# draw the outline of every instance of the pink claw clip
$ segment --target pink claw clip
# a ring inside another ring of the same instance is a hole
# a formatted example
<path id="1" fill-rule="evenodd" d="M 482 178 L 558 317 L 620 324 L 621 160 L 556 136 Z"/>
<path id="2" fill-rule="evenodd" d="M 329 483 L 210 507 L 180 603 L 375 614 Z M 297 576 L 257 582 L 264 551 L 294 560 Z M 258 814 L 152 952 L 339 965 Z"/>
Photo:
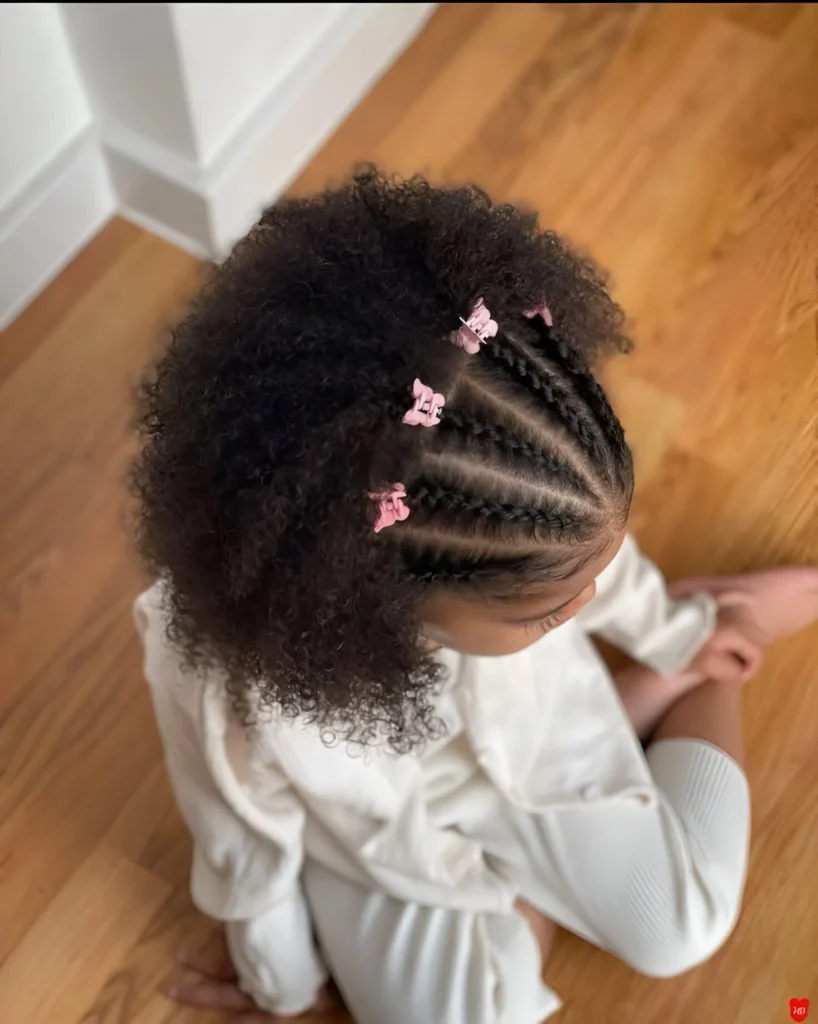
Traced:
<path id="1" fill-rule="evenodd" d="M 404 423 L 410 425 L 419 425 L 427 427 L 436 426 L 440 421 L 441 410 L 445 402 L 445 398 L 442 394 L 436 393 L 429 387 L 423 384 L 420 379 L 416 378 L 413 385 L 414 404 L 411 409 L 406 412 L 403 418 Z"/>
<path id="2" fill-rule="evenodd" d="M 451 339 L 454 344 L 462 348 L 470 355 L 475 354 L 479 351 L 481 343 L 497 334 L 498 330 L 498 323 L 492 318 L 481 297 L 474 306 L 468 320 L 461 319 L 462 326 L 451 334 Z"/>
<path id="3" fill-rule="evenodd" d="M 376 533 L 385 528 L 391 526 L 396 522 L 405 520 L 410 514 L 410 510 L 403 500 L 406 496 L 406 490 L 404 485 L 400 483 L 393 483 L 389 490 L 369 494 L 370 499 L 378 502 L 379 512 L 374 528 Z"/>
<path id="4" fill-rule="evenodd" d="M 527 318 L 531 319 L 539 315 L 549 328 L 553 326 L 553 316 L 547 304 L 544 302 L 539 305 L 531 309 L 524 311 L 523 315 Z"/>

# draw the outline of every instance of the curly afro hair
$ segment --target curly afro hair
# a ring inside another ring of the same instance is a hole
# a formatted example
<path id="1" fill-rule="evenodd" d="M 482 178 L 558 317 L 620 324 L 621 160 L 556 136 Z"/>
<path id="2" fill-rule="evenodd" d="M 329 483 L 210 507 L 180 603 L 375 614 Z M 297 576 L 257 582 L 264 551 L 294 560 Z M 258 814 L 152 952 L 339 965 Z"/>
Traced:
<path id="1" fill-rule="evenodd" d="M 272 206 L 212 277 L 172 336 L 169 347 L 143 388 L 140 423 L 143 445 L 134 469 L 140 547 L 150 567 L 166 581 L 170 637 L 193 666 L 220 669 L 238 709 L 246 715 L 265 709 L 305 718 L 335 738 L 363 744 L 384 738 L 402 752 L 440 730 L 433 704 L 442 669 L 419 645 L 422 602 L 430 587 L 456 587 L 498 595 L 571 574 L 606 541 L 612 522 L 625 518 L 632 491 L 632 463 L 623 432 L 591 370 L 599 353 L 629 348 L 622 312 L 609 296 L 600 272 L 552 232 L 539 230 L 536 214 L 493 202 L 478 187 L 436 188 L 420 177 L 398 181 L 367 167 L 341 187 L 310 198 L 286 199 Z M 471 357 L 449 339 L 482 297 L 500 329 Z M 416 377 L 446 397 L 440 425 L 428 430 L 402 423 Z M 397 480 L 405 484 L 410 517 L 376 534 L 373 495 Z M 524 314 L 547 303 L 544 318 Z"/>

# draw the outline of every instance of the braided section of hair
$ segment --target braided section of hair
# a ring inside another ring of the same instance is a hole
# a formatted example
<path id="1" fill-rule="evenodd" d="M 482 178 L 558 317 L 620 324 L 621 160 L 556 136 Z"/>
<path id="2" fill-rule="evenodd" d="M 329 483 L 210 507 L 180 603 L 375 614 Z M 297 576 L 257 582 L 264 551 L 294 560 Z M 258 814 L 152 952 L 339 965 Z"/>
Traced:
<path id="1" fill-rule="evenodd" d="M 586 480 L 565 460 L 535 444 L 520 437 L 502 425 L 488 423 L 475 417 L 463 414 L 456 410 L 447 410 L 441 420 L 440 427 L 445 430 L 458 430 L 466 440 L 484 441 L 497 446 L 510 454 L 527 460 L 546 472 L 555 476 L 576 494 L 596 504 L 599 500 L 597 495 Z"/>
<path id="2" fill-rule="evenodd" d="M 494 500 L 436 484 L 421 483 L 407 498 L 409 506 L 422 507 L 429 511 L 441 511 L 451 513 L 475 513 L 487 519 L 496 519 L 511 523 L 521 523 L 526 522 L 543 526 L 551 532 L 566 536 L 570 535 L 579 539 L 593 524 L 589 522 L 588 517 L 557 512 L 549 509 Z"/>
<path id="3" fill-rule="evenodd" d="M 438 566 L 430 566 L 422 569 L 413 563 L 410 570 L 412 576 L 419 582 L 428 584 L 441 583 L 465 583 L 474 582 L 478 575 L 472 567 L 461 569 L 455 569 L 447 565 L 442 567 Z"/>
<path id="4" fill-rule="evenodd" d="M 600 449 L 600 439 L 584 417 L 580 415 L 574 405 L 574 397 L 569 389 L 555 379 L 549 380 L 537 371 L 521 353 L 509 346 L 492 341 L 485 345 L 485 350 L 489 355 L 537 394 L 543 397 L 548 405 L 565 425 L 584 450 L 594 456 L 598 456 Z"/>
<path id="5" fill-rule="evenodd" d="M 454 556 L 445 552 L 427 552 L 416 554 L 407 565 L 414 579 L 427 584 L 442 583 L 473 583 L 483 578 L 493 578 L 503 573 L 510 574 L 519 571 L 525 559 L 521 558 L 493 559 Z"/>
<path id="6" fill-rule="evenodd" d="M 569 377 L 575 390 L 597 421 L 615 457 L 607 460 L 611 465 L 614 480 L 620 485 L 629 486 L 632 478 L 631 455 L 626 443 L 624 431 L 604 391 L 595 378 L 581 353 L 575 351 L 552 333 L 547 356 Z"/>
<path id="7" fill-rule="evenodd" d="M 467 583 L 474 582 L 480 574 L 479 570 L 474 565 L 466 564 L 459 566 L 448 560 L 443 561 L 425 560 L 414 560 L 410 565 L 411 576 L 418 581 L 429 584 L 440 583 Z"/>

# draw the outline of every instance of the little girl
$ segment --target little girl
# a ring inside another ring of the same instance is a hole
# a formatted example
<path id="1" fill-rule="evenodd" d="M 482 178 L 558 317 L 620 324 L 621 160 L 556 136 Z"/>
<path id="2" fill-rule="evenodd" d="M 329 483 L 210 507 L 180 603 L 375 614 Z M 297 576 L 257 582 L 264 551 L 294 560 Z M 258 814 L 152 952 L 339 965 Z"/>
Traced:
<path id="1" fill-rule="evenodd" d="M 142 550 L 160 580 L 135 605 L 173 790 L 194 839 L 192 898 L 204 913 L 223 922 L 236 983 L 204 979 L 175 989 L 179 1000 L 288 1017 L 313 1006 L 330 972 L 358 1024 L 535 1024 L 557 1010 L 560 1000 L 541 980 L 549 919 L 651 975 L 674 975 L 708 958 L 726 940 L 739 912 L 748 848 L 750 795 L 741 765 L 740 692 L 769 640 L 807 623 L 818 611 L 818 573 L 808 568 L 727 580 L 683 581 L 674 597 L 625 531 L 634 480 L 624 433 L 591 369 L 598 355 L 628 348 L 622 317 L 595 268 L 527 212 L 493 204 L 477 188 L 435 189 L 420 179 L 394 182 L 369 169 L 337 191 L 275 204 L 220 268 L 179 328 L 144 393 L 142 453 L 135 470 Z M 605 637 L 641 663 L 613 681 L 588 635 Z"/>

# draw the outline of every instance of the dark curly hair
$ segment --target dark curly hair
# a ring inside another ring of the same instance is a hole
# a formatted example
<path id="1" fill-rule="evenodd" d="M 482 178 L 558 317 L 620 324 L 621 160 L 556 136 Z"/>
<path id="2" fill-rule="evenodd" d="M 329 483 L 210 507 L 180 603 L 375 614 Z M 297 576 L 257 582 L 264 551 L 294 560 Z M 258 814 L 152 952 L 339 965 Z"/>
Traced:
<path id="1" fill-rule="evenodd" d="M 590 368 L 599 353 L 628 347 L 621 311 L 608 295 L 600 272 L 551 231 L 540 231 L 535 213 L 495 204 L 478 187 L 436 188 L 420 177 L 397 181 L 366 167 L 344 186 L 311 198 L 286 199 L 272 206 L 212 277 L 172 336 L 169 347 L 142 390 L 140 425 L 144 444 L 134 469 L 140 547 L 149 565 L 166 580 L 170 636 L 193 665 L 220 668 L 237 706 L 246 713 L 272 707 L 287 716 L 302 715 L 336 738 L 366 743 L 383 736 L 401 752 L 439 730 L 432 699 L 442 671 L 419 644 L 421 604 L 430 587 L 447 586 L 500 595 L 575 572 L 606 541 L 612 522 L 625 519 L 632 491 L 632 462 L 621 427 Z M 481 296 L 500 329 L 473 357 L 449 342 L 449 336 Z M 446 397 L 440 427 L 426 430 L 402 424 L 416 376 Z M 397 480 L 406 484 L 410 518 L 376 535 L 372 495 Z M 547 301 L 554 327 L 522 313 Z"/>

